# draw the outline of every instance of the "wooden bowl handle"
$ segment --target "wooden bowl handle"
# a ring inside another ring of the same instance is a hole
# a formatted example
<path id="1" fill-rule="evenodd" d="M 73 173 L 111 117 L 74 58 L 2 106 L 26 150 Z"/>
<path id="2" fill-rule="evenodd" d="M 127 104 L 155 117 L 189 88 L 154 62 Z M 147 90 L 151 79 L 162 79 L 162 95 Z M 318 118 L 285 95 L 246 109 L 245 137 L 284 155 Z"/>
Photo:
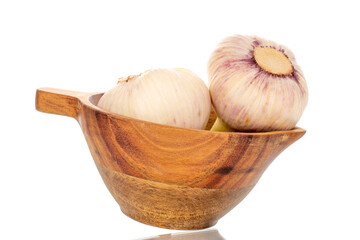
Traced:
<path id="1" fill-rule="evenodd" d="M 70 117 L 77 118 L 78 112 L 81 106 L 79 98 L 80 97 L 85 94 L 84 93 L 65 90 L 49 88 L 41 88 L 36 90 L 36 109 L 41 112 L 48 113 L 56 114 Z"/>

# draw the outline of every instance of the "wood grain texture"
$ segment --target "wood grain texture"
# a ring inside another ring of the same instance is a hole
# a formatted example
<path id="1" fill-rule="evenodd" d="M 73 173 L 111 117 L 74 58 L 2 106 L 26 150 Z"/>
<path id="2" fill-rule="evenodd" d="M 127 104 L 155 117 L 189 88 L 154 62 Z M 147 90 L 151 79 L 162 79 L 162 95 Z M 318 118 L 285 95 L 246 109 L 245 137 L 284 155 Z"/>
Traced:
<path id="1" fill-rule="evenodd" d="M 36 99 L 36 107 L 40 111 L 73 117 L 78 121 L 83 131 L 91 153 L 98 169 L 107 187 L 119 204 L 123 212 L 130 217 L 138 221 L 155 226 L 176 229 L 199 229 L 211 226 L 245 197 L 258 181 L 262 174 L 275 157 L 304 134 L 305 130 L 298 128 L 288 131 L 265 132 L 261 133 L 221 132 L 212 132 L 205 130 L 195 130 L 157 124 L 130 118 L 100 110 L 96 105 L 102 94 L 92 94 L 80 93 L 50 89 L 38 89 Z M 216 114 L 212 112 L 209 122 L 215 122 Z M 212 127 L 209 123 L 207 128 Z"/>
<path id="2" fill-rule="evenodd" d="M 138 178 L 106 168 L 102 165 L 98 165 L 98 169 L 106 185 L 113 196 L 120 206 L 123 213 L 133 219 L 143 223 L 160 227 L 174 229 L 201 229 L 210 227 L 216 224 L 219 219 L 234 207 L 246 196 L 253 186 L 248 186 L 243 188 L 227 189 L 217 189 L 195 188 L 161 183 Z"/>

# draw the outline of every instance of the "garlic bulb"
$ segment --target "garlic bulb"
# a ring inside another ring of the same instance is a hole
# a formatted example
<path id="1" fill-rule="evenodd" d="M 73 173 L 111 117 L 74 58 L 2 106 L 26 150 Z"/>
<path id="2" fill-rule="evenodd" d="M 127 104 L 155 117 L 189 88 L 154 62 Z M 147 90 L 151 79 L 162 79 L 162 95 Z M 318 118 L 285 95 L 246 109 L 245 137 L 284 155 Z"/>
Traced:
<path id="1" fill-rule="evenodd" d="M 149 70 L 141 74 L 119 79 L 118 83 L 115 87 L 104 94 L 99 101 L 98 106 L 104 110 L 126 116 L 156 123 L 181 127 L 186 128 L 201 129 L 205 128 L 209 118 L 211 107 L 211 102 L 208 89 L 204 82 L 196 75 L 189 70 L 180 68 L 173 69 L 159 69 Z"/>
<path id="2" fill-rule="evenodd" d="M 224 39 L 217 47 L 210 57 L 208 65 L 208 71 L 210 86 L 210 93 L 214 108 L 219 118 L 213 128 L 213 130 L 227 131 L 232 128 L 243 131 L 261 131 L 288 130 L 294 128 L 301 116 L 308 101 L 308 89 L 302 72 L 296 61 L 293 53 L 287 48 L 272 41 L 267 40 L 254 36 L 247 36 L 235 35 Z M 223 126 L 224 121 L 228 126 Z"/>

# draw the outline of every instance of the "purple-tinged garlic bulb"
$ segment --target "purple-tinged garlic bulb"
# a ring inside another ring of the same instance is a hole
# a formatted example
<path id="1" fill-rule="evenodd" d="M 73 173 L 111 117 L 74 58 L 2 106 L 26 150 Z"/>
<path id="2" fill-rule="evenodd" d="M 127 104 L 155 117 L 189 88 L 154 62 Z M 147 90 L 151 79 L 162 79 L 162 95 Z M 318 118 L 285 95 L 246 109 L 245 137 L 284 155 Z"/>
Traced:
<path id="1" fill-rule="evenodd" d="M 228 131 L 232 129 L 243 131 L 264 131 L 287 130 L 294 128 L 296 124 L 299 120 L 306 106 L 308 99 L 308 91 L 305 79 L 301 70 L 296 61 L 293 53 L 287 48 L 272 41 L 267 40 L 254 36 L 235 35 L 227 38 L 220 42 L 215 50 L 210 57 L 208 65 L 208 71 L 210 86 L 210 93 L 213 105 L 218 117 L 218 118 L 212 130 L 217 131 Z"/>
<path id="2" fill-rule="evenodd" d="M 99 101 L 98 106 L 107 111 L 129 117 L 156 123 L 186 128 L 199 129 L 204 129 L 208 121 L 211 109 L 211 102 L 208 89 L 204 82 L 196 75 L 189 70 L 181 68 L 176 68 L 172 69 L 157 69 L 145 71 L 144 73 L 119 79 L 118 84 L 113 88 L 105 93 Z"/>

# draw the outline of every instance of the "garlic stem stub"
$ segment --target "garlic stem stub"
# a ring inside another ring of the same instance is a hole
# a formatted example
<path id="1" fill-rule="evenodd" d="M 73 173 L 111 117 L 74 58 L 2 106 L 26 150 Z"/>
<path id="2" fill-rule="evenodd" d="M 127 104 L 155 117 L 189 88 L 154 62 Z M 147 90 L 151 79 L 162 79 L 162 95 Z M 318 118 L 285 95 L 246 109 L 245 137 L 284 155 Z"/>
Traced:
<path id="1" fill-rule="evenodd" d="M 162 124 L 186 128 L 199 129 L 204 129 L 208 121 L 211 109 L 211 104 L 210 95 L 207 86 L 199 77 L 189 70 L 181 68 L 167 69 L 151 69 L 140 74 L 119 79 L 118 84 L 113 88 L 105 93 L 99 101 L 98 106 L 107 111 L 125 116 L 147 121 Z"/>
<path id="2" fill-rule="evenodd" d="M 255 36 L 249 36 L 235 35 L 226 38 L 220 42 L 215 50 L 211 55 L 208 64 L 209 88 L 212 101 L 215 110 L 222 123 L 229 125 L 224 127 L 219 124 L 211 129 L 214 131 L 229 131 L 229 129 L 235 129 L 241 131 L 265 131 L 288 130 L 293 129 L 300 118 L 307 104 L 308 98 L 308 91 L 306 82 L 302 71 L 296 62 L 295 57 L 291 50 L 286 47 L 265 39 Z"/>

